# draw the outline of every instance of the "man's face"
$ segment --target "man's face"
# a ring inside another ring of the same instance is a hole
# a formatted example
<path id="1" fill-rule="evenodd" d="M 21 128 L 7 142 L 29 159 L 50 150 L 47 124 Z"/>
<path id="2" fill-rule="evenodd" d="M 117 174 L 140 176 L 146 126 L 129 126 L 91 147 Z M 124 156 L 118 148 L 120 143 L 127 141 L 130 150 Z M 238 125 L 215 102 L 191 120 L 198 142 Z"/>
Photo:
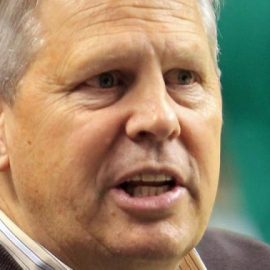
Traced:
<path id="1" fill-rule="evenodd" d="M 75 1 L 51 0 L 41 2 L 38 13 L 43 31 L 44 45 L 23 78 L 14 105 L 4 109 L 6 134 L 11 174 L 16 196 L 13 206 L 13 214 L 18 224 L 33 238 L 42 244 L 70 265 L 78 269 L 86 269 L 100 258 L 117 258 L 118 262 L 173 260 L 178 260 L 198 242 L 206 227 L 216 193 L 219 169 L 221 118 L 221 103 L 219 83 L 196 0 L 160 1 L 111 0 L 99 1 Z"/>

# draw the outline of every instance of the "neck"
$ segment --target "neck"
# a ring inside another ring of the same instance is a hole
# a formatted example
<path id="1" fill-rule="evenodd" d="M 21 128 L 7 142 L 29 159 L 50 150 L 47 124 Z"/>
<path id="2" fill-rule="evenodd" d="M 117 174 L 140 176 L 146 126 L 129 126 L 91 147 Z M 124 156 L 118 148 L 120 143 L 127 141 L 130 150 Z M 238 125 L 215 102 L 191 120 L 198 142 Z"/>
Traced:
<path id="1" fill-rule="evenodd" d="M 97 270 L 127 270 L 125 269 L 134 270 L 178 270 L 181 263 L 181 259 L 177 258 L 163 259 L 152 259 L 148 260 L 144 258 L 140 259 L 136 258 L 124 258 L 116 254 L 106 254 L 106 256 L 89 256 L 89 253 L 86 257 L 82 258 L 81 254 L 77 257 L 63 259 L 63 263 L 64 262 L 73 269 L 87 270 L 91 268 Z"/>
<path id="2" fill-rule="evenodd" d="M 139 270 L 137 269 L 144 270 L 179 270 L 180 268 L 179 269 L 180 262 L 177 263 L 173 262 L 157 262 L 137 261 L 133 261 L 128 263 L 118 259 L 114 262 L 109 261 L 105 262 L 104 261 L 100 262 L 91 262 L 91 264 L 87 263 L 82 265 L 82 263 L 77 264 L 75 265 L 71 265 L 71 268 L 74 269 L 88 270 L 90 265 L 91 265 L 91 269 L 100 270 L 127 270 L 125 269 L 134 270 Z"/>

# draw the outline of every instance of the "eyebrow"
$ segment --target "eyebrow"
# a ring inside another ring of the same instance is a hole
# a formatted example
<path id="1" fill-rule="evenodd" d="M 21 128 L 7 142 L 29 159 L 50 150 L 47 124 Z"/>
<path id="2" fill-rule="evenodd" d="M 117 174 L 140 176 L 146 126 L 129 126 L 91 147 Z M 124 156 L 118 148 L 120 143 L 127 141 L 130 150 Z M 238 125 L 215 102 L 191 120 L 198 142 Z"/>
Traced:
<path id="1" fill-rule="evenodd" d="M 174 63 L 181 65 L 181 63 L 185 64 L 188 69 L 193 69 L 194 71 L 201 72 L 206 68 L 207 61 L 206 60 L 211 58 L 210 50 L 207 43 L 206 43 L 199 37 L 194 35 L 190 35 L 191 37 L 188 41 L 185 37 L 185 39 L 179 38 L 177 42 L 176 41 L 170 42 L 170 39 L 166 44 L 166 49 L 164 59 L 173 59 Z"/>

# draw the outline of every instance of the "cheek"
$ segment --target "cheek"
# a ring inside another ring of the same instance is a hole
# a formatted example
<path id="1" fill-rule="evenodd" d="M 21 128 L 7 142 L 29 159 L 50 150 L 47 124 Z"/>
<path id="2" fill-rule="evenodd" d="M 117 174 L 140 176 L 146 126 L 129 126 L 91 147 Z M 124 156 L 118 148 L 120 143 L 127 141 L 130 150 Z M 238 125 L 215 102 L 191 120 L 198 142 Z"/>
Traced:
<path id="1" fill-rule="evenodd" d="M 99 171 L 103 168 L 107 158 L 112 150 L 115 141 L 121 131 L 121 117 L 117 113 L 104 111 L 99 111 L 79 114 L 72 119 L 70 128 L 63 145 L 59 148 L 65 149 L 63 162 L 62 175 L 56 175 L 54 187 L 50 194 L 56 198 L 56 205 L 58 205 L 61 212 L 72 212 L 75 216 L 76 220 L 80 220 L 80 223 L 86 223 L 94 217 L 99 216 L 99 211 L 102 206 L 103 200 L 100 199 L 102 195 L 101 193 L 103 186 L 98 179 Z"/>
<path id="2" fill-rule="evenodd" d="M 97 175 L 98 171 L 104 162 L 106 162 L 106 158 L 113 147 L 115 140 L 121 138 L 123 120 L 123 116 L 112 110 L 102 110 L 94 112 L 84 113 L 73 118 L 71 131 L 66 144 L 71 147 L 67 150 L 69 154 L 74 168 L 80 170 L 86 170 L 93 175 Z"/>
<path id="3" fill-rule="evenodd" d="M 189 112 L 181 114 L 183 115 L 180 120 L 182 133 L 181 133 L 184 143 L 188 149 L 189 153 L 195 158 L 200 168 L 200 173 L 204 175 L 216 175 L 219 170 L 220 150 L 221 125 L 221 121 L 217 114 L 209 115 L 205 117 L 195 112 Z"/>
<path id="4" fill-rule="evenodd" d="M 99 169 L 106 160 L 106 155 L 110 152 L 115 139 L 121 130 L 121 125 L 123 121 L 121 114 L 114 111 L 100 110 L 102 111 L 90 112 L 74 113 L 71 118 L 69 114 L 57 113 L 42 124 L 28 123 L 22 124 L 28 128 L 17 128 L 11 142 L 11 165 L 12 175 L 20 205 L 24 212 L 48 224 L 55 222 L 60 224 L 64 220 L 68 220 L 72 222 L 86 223 L 98 214 L 101 207 L 99 198 L 98 183 L 96 180 Z M 38 129 L 34 128 L 38 125 Z"/>
<path id="5" fill-rule="evenodd" d="M 182 121 L 182 134 L 183 142 L 195 163 L 194 167 L 197 174 L 196 183 L 198 194 L 198 199 L 195 210 L 194 219 L 198 221 L 197 227 L 198 225 L 197 231 L 201 233 L 204 231 L 208 223 L 217 192 L 219 174 L 220 158 L 220 129 L 221 124 L 219 119 L 215 116 L 207 118 L 204 118 L 194 112 L 186 116 Z"/>
<path id="6" fill-rule="evenodd" d="M 200 193 L 201 203 L 208 207 L 213 204 L 216 193 L 218 183 L 220 162 L 220 144 L 221 122 L 220 118 L 215 114 L 206 118 L 199 115 L 195 113 L 186 114 L 186 118 L 182 119 L 182 134 L 184 143 L 188 151 L 194 159 L 198 168 L 199 179 L 198 186 Z"/>

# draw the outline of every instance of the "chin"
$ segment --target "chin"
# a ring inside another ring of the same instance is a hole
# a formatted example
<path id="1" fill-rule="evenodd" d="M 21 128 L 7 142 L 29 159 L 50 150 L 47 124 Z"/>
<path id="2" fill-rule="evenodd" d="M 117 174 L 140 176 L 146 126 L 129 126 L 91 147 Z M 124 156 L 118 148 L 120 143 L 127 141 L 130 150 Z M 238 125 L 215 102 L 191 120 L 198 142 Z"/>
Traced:
<path id="1" fill-rule="evenodd" d="M 147 260 L 149 261 L 154 260 L 175 260 L 183 258 L 192 248 L 195 243 L 194 239 L 190 239 L 190 234 L 183 236 L 177 235 L 172 232 L 163 233 L 161 232 L 157 233 L 151 232 L 143 233 L 143 232 L 133 237 L 130 235 L 129 239 L 123 239 L 114 245 L 108 246 L 111 253 L 119 257 L 128 259 Z"/>

